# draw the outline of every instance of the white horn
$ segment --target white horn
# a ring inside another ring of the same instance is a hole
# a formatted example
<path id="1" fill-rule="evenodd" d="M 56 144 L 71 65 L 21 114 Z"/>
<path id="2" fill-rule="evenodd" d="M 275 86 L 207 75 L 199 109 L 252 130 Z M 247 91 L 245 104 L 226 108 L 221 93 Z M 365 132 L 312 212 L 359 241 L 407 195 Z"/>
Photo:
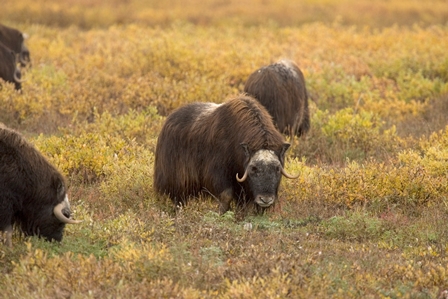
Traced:
<path id="1" fill-rule="evenodd" d="M 293 176 L 289 174 L 285 171 L 283 167 L 282 166 L 281 172 L 285 177 L 291 179 L 295 179 L 299 177 L 299 174 L 295 176 Z"/>
<path id="2" fill-rule="evenodd" d="M 20 79 L 17 75 L 17 72 L 14 72 L 14 79 L 16 83 L 21 83 L 27 81 L 25 80 Z"/>
<path id="3" fill-rule="evenodd" d="M 236 178 L 238 182 L 244 182 L 246 180 L 248 173 L 247 168 L 242 178 L 239 178 L 238 173 L 236 174 Z"/>
<path id="4" fill-rule="evenodd" d="M 78 224 L 82 222 L 82 220 L 74 220 L 66 217 L 62 212 L 62 211 L 64 208 L 68 208 L 69 209 L 70 207 L 67 196 L 66 196 L 64 200 L 65 201 L 63 201 L 54 207 L 53 212 L 56 218 L 63 223 L 70 224 Z"/>

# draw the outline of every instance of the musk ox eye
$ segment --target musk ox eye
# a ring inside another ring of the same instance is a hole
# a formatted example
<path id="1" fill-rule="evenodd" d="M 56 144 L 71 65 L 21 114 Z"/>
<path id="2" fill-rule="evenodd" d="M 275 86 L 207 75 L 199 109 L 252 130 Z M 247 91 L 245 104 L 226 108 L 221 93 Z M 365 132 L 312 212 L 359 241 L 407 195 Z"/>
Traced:
<path id="1" fill-rule="evenodd" d="M 279 172 L 281 171 L 279 166 L 277 166 L 275 170 L 276 170 L 277 173 L 281 173 Z"/>
<path id="2" fill-rule="evenodd" d="M 259 169 L 255 166 L 252 166 L 251 168 L 251 172 L 257 172 L 258 170 Z"/>

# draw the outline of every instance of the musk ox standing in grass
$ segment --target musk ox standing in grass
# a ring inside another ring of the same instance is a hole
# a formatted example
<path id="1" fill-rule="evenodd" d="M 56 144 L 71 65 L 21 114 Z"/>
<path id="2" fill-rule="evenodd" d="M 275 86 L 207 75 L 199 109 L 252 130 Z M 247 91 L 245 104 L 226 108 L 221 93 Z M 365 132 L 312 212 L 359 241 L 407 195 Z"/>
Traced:
<path id="1" fill-rule="evenodd" d="M 21 74 L 19 69 L 17 68 L 16 59 L 14 52 L 0 43 L 0 78 L 7 82 L 14 83 L 16 91 L 21 89 Z"/>
<path id="2" fill-rule="evenodd" d="M 28 49 L 25 44 L 26 35 L 16 29 L 0 24 L 0 43 L 2 43 L 16 54 L 21 65 L 23 67 L 30 64 L 30 53 Z"/>
<path id="3" fill-rule="evenodd" d="M 185 204 L 189 196 L 196 196 L 205 191 L 218 198 L 220 203 L 220 212 L 224 213 L 229 210 L 231 201 L 235 199 L 237 206 L 244 208 L 255 202 L 257 206 L 263 209 L 272 205 L 277 199 L 278 190 L 282 175 L 288 178 L 294 178 L 284 170 L 285 153 L 290 145 L 276 129 L 269 114 L 264 107 L 251 97 L 242 95 L 231 99 L 223 104 L 205 103 L 192 103 L 177 109 L 168 116 L 158 138 L 155 155 L 154 188 L 159 193 L 168 195 L 176 206 Z"/>
<path id="4" fill-rule="evenodd" d="M 296 64 L 292 61 L 288 60 L 280 60 L 279 62 L 260 68 L 250 75 L 244 87 L 244 92 L 256 98 L 269 112 L 272 116 L 275 124 L 279 131 L 292 137 L 295 135 L 299 137 L 308 132 L 310 128 L 310 120 L 308 102 L 308 97 L 303 74 Z"/>
<path id="5" fill-rule="evenodd" d="M 0 231 L 6 233 L 6 244 L 12 247 L 12 233 L 13 225 L 18 225 L 25 235 L 35 235 L 43 237 L 50 241 L 52 240 L 61 241 L 64 227 L 66 223 L 77 223 L 81 222 L 70 219 L 70 208 L 63 176 L 29 143 L 18 133 L 6 127 L 0 123 Z"/>

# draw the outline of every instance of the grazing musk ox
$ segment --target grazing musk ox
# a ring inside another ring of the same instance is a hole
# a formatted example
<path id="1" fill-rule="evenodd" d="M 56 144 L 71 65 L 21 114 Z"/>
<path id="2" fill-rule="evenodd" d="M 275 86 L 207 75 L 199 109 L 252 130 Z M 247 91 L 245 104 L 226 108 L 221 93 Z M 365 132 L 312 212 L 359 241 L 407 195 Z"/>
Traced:
<path id="1" fill-rule="evenodd" d="M 26 37 L 26 35 L 16 29 L 0 24 L 0 43 L 2 43 L 16 54 L 20 63 L 22 67 L 28 65 L 30 62 L 30 53 L 24 42 Z"/>
<path id="2" fill-rule="evenodd" d="M 275 124 L 279 131 L 292 137 L 295 135 L 299 137 L 308 132 L 310 128 L 310 122 L 308 102 L 308 97 L 303 74 L 296 64 L 292 61 L 288 60 L 280 60 L 279 62 L 260 68 L 250 75 L 244 87 L 244 92 L 256 98 L 269 112 L 272 116 Z"/>
<path id="3" fill-rule="evenodd" d="M 0 78 L 7 82 L 14 83 L 16 91 L 21 89 L 21 75 L 20 71 L 17 67 L 16 62 L 16 57 L 12 50 L 6 47 L 0 43 Z"/>
<path id="4" fill-rule="evenodd" d="M 0 231 L 6 233 L 6 242 L 8 246 L 12 246 L 12 232 L 14 224 L 19 226 L 25 235 L 36 235 L 51 240 L 61 241 L 64 227 L 66 223 L 80 223 L 70 218 L 70 208 L 63 176 L 29 143 L 18 133 L 6 127 L 0 123 Z"/>
<path id="5" fill-rule="evenodd" d="M 243 208 L 254 202 L 263 209 L 272 205 L 277 198 L 278 190 L 282 174 L 289 178 L 294 178 L 284 170 L 285 153 L 290 145 L 276 129 L 269 114 L 263 106 L 250 96 L 240 95 L 222 104 L 206 103 L 192 103 L 177 109 L 168 116 L 158 138 L 155 155 L 154 182 L 154 188 L 159 194 L 168 194 L 176 206 L 185 204 L 189 196 L 196 196 L 205 191 L 213 195 L 219 199 L 221 213 L 225 213 L 230 207 L 231 200 L 235 200 L 237 205 Z"/>

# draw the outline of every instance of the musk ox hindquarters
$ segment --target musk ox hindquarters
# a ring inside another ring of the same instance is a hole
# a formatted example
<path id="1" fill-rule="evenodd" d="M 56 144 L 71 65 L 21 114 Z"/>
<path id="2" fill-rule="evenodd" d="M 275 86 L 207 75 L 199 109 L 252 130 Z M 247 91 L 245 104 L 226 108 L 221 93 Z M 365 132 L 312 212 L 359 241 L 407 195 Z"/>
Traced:
<path id="1" fill-rule="evenodd" d="M 0 42 L 13 51 L 18 58 L 18 61 L 22 67 L 30 64 L 30 53 L 28 49 L 25 44 L 26 35 L 20 31 L 14 28 L 9 27 L 2 24 L 0 24 Z"/>
<path id="2" fill-rule="evenodd" d="M 0 42 L 0 78 L 7 82 L 14 83 L 16 91 L 21 89 L 21 75 L 20 71 L 17 67 L 16 60 L 15 56 L 12 50 L 11 50 L 5 46 Z"/>
<path id="3" fill-rule="evenodd" d="M 306 89 L 304 76 L 300 69 L 293 61 L 287 60 L 280 60 L 279 62 L 260 68 L 250 75 L 244 87 L 244 92 L 256 98 L 269 112 L 272 116 L 275 124 L 279 131 L 292 137 L 295 135 L 299 137 L 308 132 L 310 128 L 310 121 L 307 90 Z"/>
<path id="4" fill-rule="evenodd" d="M 158 193 L 168 195 L 176 206 L 185 204 L 189 197 L 198 195 L 203 191 L 211 194 L 219 199 L 221 213 L 225 212 L 230 208 L 230 204 L 233 199 L 239 207 L 245 207 L 253 203 L 260 207 L 265 208 L 270 206 L 276 201 L 280 182 L 282 174 L 289 178 L 294 178 L 284 170 L 285 151 L 290 147 L 284 138 L 275 128 L 271 117 L 264 107 L 251 97 L 242 95 L 231 99 L 223 104 L 205 103 L 192 103 L 177 109 L 168 116 L 159 135 L 155 152 L 154 187 Z"/>
<path id="5" fill-rule="evenodd" d="M 51 240 L 61 241 L 65 224 L 81 222 L 70 218 L 70 207 L 66 191 L 64 178 L 57 169 L 53 166 L 29 143 L 17 132 L 6 127 L 0 123 L 0 231 L 6 232 L 6 244 L 12 246 L 11 238 L 13 225 L 17 225 L 26 236 L 36 235 Z"/>

